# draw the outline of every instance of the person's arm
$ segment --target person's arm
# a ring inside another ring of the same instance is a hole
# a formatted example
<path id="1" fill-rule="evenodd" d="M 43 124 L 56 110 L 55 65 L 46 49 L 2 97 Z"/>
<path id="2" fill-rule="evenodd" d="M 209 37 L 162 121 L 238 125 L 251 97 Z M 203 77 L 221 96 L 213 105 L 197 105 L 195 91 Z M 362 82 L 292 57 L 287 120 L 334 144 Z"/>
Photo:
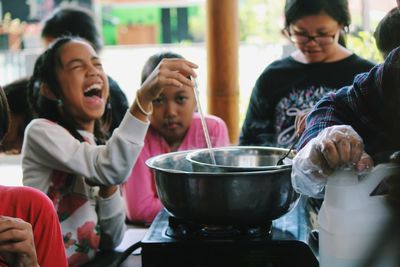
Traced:
<path id="1" fill-rule="evenodd" d="M 265 94 L 265 90 L 269 90 L 266 87 L 266 74 L 262 74 L 258 79 L 253 89 L 244 122 L 242 126 L 240 135 L 239 140 L 239 145 L 270 145 L 275 143 L 275 139 L 274 120 L 274 111 L 271 105 L 270 100 Z"/>
<path id="2" fill-rule="evenodd" d="M 47 191 L 47 188 L 41 188 L 37 181 L 38 178 L 34 169 L 41 165 L 45 166 L 46 168 L 59 170 L 84 176 L 91 182 L 95 184 L 110 185 L 122 183 L 128 175 L 131 168 L 143 144 L 144 137 L 148 127 L 148 123 L 140 121 L 128 113 L 127 113 L 119 128 L 115 130 L 112 136 L 104 146 L 97 146 L 84 142 L 79 142 L 65 128 L 46 120 L 35 120 L 27 128 L 24 141 L 22 166 L 24 171 L 24 184 L 38 188 L 42 191 Z"/>
<path id="3" fill-rule="evenodd" d="M 8 216 L 7 220 L 10 225 L 20 225 L 25 233 L 27 248 L 32 252 L 24 251 L 24 253 L 30 257 L 22 257 L 21 260 L 25 261 L 33 257 L 34 253 L 37 258 L 37 264 L 43 267 L 51 267 L 55 266 L 66 267 L 68 266 L 66 258 L 64 245 L 59 222 L 52 202 L 45 194 L 33 188 L 27 187 L 1 187 L 2 204 L 0 208 L 3 214 Z M 4 227 L 4 216 L 0 220 L 0 228 Z M 35 253 L 31 248 L 32 242 L 34 242 Z"/>
<path id="4" fill-rule="evenodd" d="M 360 126 L 360 116 L 358 115 L 361 107 L 361 102 L 357 102 L 357 96 L 354 94 L 355 90 L 351 87 L 346 87 L 335 93 L 328 94 L 321 99 L 311 111 L 306 120 L 306 127 L 298 143 L 297 150 L 299 151 L 295 157 L 293 162 L 292 177 L 292 183 L 295 190 L 301 193 L 315 197 L 323 197 L 326 179 L 335 169 L 348 163 L 355 164 L 359 170 L 371 165 L 371 159 L 364 151 L 363 141 L 359 135 L 350 125 L 355 125 Z"/>
<path id="5" fill-rule="evenodd" d="M 31 225 L 32 224 L 39 265 L 42 267 L 50 267 L 55 266 L 64 267 L 68 266 L 64 244 L 60 225 L 58 217 L 53 204 L 50 200 L 47 195 L 33 188 L 23 187 L 25 192 L 30 191 L 32 192 L 24 194 L 26 198 L 30 199 L 31 206 L 30 211 L 33 216 L 30 220 Z"/>
<path id="6" fill-rule="evenodd" d="M 306 120 L 306 124 L 305 129 L 297 143 L 297 150 L 298 152 L 294 159 L 292 167 L 292 185 L 297 192 L 317 198 L 322 198 L 324 194 L 324 190 L 326 182 L 326 177 L 329 171 L 328 166 L 320 166 L 319 163 L 324 163 L 324 161 L 316 162 L 310 160 L 311 154 L 316 154 L 314 150 L 318 144 L 314 144 L 314 142 L 322 130 L 330 126 L 343 124 L 343 122 L 340 118 L 340 109 L 336 104 L 336 94 L 328 94 L 319 101 L 309 114 Z"/>
<path id="7" fill-rule="evenodd" d="M 98 211 L 100 230 L 101 241 L 100 245 L 100 249 L 110 250 L 118 246 L 122 239 L 126 229 L 125 220 L 125 215 L 123 201 L 118 189 L 108 197 L 102 197 L 101 193 L 98 201 Z"/>
<path id="8" fill-rule="evenodd" d="M 39 164 L 49 168 L 85 176 L 90 183 L 101 185 L 112 185 L 119 184 L 125 181 L 143 145 L 143 141 L 149 124 L 148 119 L 149 114 L 152 109 L 152 102 L 162 91 L 164 87 L 171 86 L 181 87 L 186 86 L 192 88 L 194 83 L 185 77 L 189 76 L 196 76 L 194 70 L 197 66 L 191 62 L 181 59 L 163 59 L 137 92 L 137 98 L 125 116 L 119 128 L 115 130 L 112 136 L 104 146 L 93 146 L 85 142 L 81 143 L 73 137 L 62 127 L 45 120 L 39 120 L 29 125 L 26 131 L 23 152 L 24 184 L 39 188 L 35 170 Z M 34 171 L 28 172 L 24 170 L 29 168 Z M 44 192 L 48 188 L 40 188 Z"/>
<path id="9" fill-rule="evenodd" d="M 361 171 L 374 165 L 371 158 L 364 150 L 363 142 L 360 136 L 348 125 L 338 125 L 325 128 L 303 148 L 297 153 L 293 161 L 292 170 L 292 183 L 295 190 L 303 194 L 318 198 L 323 197 L 327 177 L 335 170 L 342 167 L 353 166 L 357 171 Z"/>
<path id="10" fill-rule="evenodd" d="M 19 218 L 15 218 L 6 216 L 0 216 L 0 253 L 10 266 L 33 267 L 37 267 L 39 266 L 36 253 L 32 228 L 31 224 L 28 223 Z"/>

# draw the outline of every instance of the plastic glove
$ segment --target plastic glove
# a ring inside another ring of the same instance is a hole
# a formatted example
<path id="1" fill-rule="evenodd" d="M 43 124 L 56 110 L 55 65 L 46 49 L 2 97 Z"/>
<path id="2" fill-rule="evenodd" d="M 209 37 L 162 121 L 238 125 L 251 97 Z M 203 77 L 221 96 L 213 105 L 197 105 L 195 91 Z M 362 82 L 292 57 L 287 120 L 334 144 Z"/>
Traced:
<path id="1" fill-rule="evenodd" d="M 303 194 L 319 198 L 323 197 L 323 191 L 326 183 L 326 179 L 333 171 L 342 166 L 350 164 L 354 165 L 357 171 L 362 171 L 374 165 L 372 159 L 364 150 L 363 141 L 359 135 L 355 132 L 351 126 L 343 125 L 339 126 L 332 126 L 327 128 L 320 132 L 318 136 L 313 139 L 302 149 L 298 152 L 293 161 L 292 174 L 292 183 L 295 190 Z"/>

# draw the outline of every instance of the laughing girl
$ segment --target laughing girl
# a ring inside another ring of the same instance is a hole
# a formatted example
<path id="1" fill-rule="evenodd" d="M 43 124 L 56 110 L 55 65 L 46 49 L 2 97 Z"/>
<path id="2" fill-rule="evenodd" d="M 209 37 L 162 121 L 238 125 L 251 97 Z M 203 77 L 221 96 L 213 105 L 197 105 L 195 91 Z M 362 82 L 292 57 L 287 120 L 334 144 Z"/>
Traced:
<path id="1" fill-rule="evenodd" d="M 58 40 L 42 54 L 35 66 L 30 88 L 31 101 L 34 110 L 39 118 L 32 121 L 27 127 L 22 152 L 23 181 L 24 185 L 35 187 L 46 193 L 51 199 L 57 211 L 63 233 L 65 246 L 70 267 L 80 265 L 93 258 L 98 249 L 111 249 L 118 245 L 125 231 L 123 202 L 117 185 L 125 181 L 143 145 L 144 138 L 149 125 L 147 117 L 151 114 L 153 102 L 166 86 L 193 87 L 192 81 L 184 78 L 189 75 L 197 76 L 193 70 L 197 65 L 182 59 L 165 61 L 156 68 L 138 91 L 136 98 L 118 128 L 106 143 L 100 120 L 109 100 L 109 88 L 108 81 L 100 60 L 93 48 L 86 42 L 77 38 L 65 37 Z"/>

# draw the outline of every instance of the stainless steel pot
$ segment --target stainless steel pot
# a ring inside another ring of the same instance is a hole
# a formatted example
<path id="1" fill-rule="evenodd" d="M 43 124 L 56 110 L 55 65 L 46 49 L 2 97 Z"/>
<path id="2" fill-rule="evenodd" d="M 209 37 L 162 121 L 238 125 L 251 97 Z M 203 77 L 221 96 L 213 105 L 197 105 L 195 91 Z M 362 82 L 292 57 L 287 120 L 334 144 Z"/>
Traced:
<path id="1" fill-rule="evenodd" d="M 221 226 L 233 225 L 242 226 L 259 226 L 278 218 L 290 211 L 296 204 L 299 196 L 293 189 L 291 183 L 291 167 L 260 171 L 238 172 L 194 172 L 191 165 L 185 158 L 187 154 L 194 151 L 183 151 L 160 155 L 147 160 L 146 164 L 154 170 L 158 196 L 168 212 L 175 217 L 196 223 Z"/>

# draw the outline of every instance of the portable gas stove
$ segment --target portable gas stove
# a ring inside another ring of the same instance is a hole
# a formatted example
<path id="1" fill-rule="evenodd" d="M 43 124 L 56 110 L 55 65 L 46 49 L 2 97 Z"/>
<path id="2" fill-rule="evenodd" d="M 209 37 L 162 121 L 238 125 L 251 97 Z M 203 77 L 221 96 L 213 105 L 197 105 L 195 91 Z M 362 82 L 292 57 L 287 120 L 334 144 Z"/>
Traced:
<path id="1" fill-rule="evenodd" d="M 306 241 L 309 231 L 304 216 L 304 209 L 299 205 L 291 213 L 275 221 L 270 225 L 244 228 L 228 227 L 223 228 L 192 224 L 170 216 L 164 209 L 159 213 L 152 224 L 142 242 L 142 267 L 149 267 L 172 266 L 177 267 L 219 267 L 226 266 L 233 267 L 237 266 L 244 267 L 291 267 L 298 266 L 317 267 L 319 262 Z"/>

